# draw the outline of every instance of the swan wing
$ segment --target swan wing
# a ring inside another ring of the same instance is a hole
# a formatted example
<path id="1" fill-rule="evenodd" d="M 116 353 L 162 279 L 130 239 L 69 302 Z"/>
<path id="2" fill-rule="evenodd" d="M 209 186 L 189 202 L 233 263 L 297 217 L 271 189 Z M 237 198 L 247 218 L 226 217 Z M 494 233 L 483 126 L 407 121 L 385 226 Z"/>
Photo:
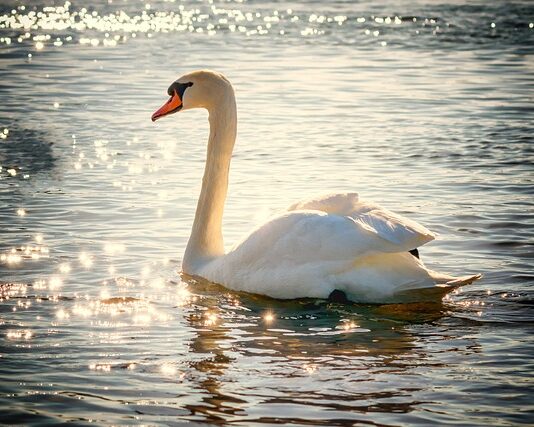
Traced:
<path id="1" fill-rule="evenodd" d="M 293 204 L 287 209 L 288 211 L 303 210 L 317 210 L 323 212 L 341 215 L 349 215 L 357 209 L 358 209 L 359 197 L 358 193 L 338 193 L 322 195 L 308 199 L 301 200 Z"/>
<path id="2" fill-rule="evenodd" d="M 244 257 L 250 260 L 268 256 L 263 254 L 268 252 L 271 259 L 281 258 L 291 259 L 295 261 L 308 262 L 316 260 L 347 260 L 373 253 L 388 252 L 399 252 L 405 250 L 395 243 L 383 238 L 372 228 L 363 222 L 350 217 L 313 210 L 300 210 L 286 213 L 275 217 L 258 227 L 232 249 L 230 253 L 238 250 L 242 252 Z"/>
<path id="3" fill-rule="evenodd" d="M 435 238 L 434 234 L 425 227 L 418 223 L 386 209 L 375 203 L 361 200 L 357 193 L 340 193 L 321 196 L 307 200 L 300 201 L 290 206 L 288 211 L 303 210 L 315 210 L 349 217 L 387 241 L 398 246 L 398 251 L 411 250 L 427 243 Z"/>
<path id="4" fill-rule="evenodd" d="M 348 273 L 354 269 L 357 261 L 373 255 L 388 253 L 394 254 L 405 250 L 404 247 L 381 237 L 376 231 L 363 222 L 349 217 L 312 210 L 307 211 L 299 210 L 292 212 L 288 212 L 273 218 L 253 231 L 225 255 L 205 264 L 196 274 L 214 282 L 225 285 L 233 289 L 262 294 L 277 298 L 292 298 L 305 297 L 326 298 L 339 283 L 351 283 L 358 288 L 365 283 L 378 283 L 377 287 L 387 286 L 385 290 L 378 290 L 378 295 L 392 292 L 395 284 L 408 282 L 417 283 L 430 283 L 430 279 L 424 269 L 409 264 L 406 271 L 413 271 L 409 278 L 398 276 L 394 282 L 388 281 L 395 273 L 387 273 L 383 280 L 361 278 Z M 363 295 L 356 288 L 349 293 L 353 295 Z M 375 268 L 379 269 L 379 264 L 375 262 Z M 407 253 L 410 258 L 416 259 Z"/>
<path id="5" fill-rule="evenodd" d="M 334 289 L 343 290 L 352 301 L 376 303 L 430 300 L 446 293 L 451 287 L 426 291 L 440 283 L 448 283 L 452 276 L 437 277 L 419 260 L 407 252 L 405 246 L 384 238 L 365 222 L 348 216 L 329 214 L 316 210 L 297 210 L 274 217 L 254 230 L 226 254 L 204 264 L 195 274 L 238 291 L 245 291 L 285 299 L 306 297 L 313 298 L 327 298 Z"/>

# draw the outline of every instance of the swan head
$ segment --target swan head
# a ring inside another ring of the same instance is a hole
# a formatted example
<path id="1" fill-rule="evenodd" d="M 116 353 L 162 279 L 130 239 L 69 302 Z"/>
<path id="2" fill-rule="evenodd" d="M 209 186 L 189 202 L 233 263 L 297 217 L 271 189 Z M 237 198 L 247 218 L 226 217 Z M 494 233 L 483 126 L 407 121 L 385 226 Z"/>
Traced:
<path id="1" fill-rule="evenodd" d="M 152 115 L 152 121 L 156 121 L 162 117 L 184 110 L 196 108 L 204 108 L 211 111 L 214 106 L 219 104 L 226 99 L 229 93 L 234 94 L 230 82 L 222 74 L 208 70 L 200 70 L 186 74 L 179 78 L 170 85 L 167 91 L 170 98 L 167 102 Z"/>

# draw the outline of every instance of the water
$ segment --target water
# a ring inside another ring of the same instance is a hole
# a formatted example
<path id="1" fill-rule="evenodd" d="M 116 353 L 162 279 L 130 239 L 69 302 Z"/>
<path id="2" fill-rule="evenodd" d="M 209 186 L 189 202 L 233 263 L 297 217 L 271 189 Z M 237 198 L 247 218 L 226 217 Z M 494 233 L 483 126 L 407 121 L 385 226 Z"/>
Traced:
<path id="1" fill-rule="evenodd" d="M 22 3 L 7 0 L 0 7 L 0 223 L 0 424 L 52 424 L 68 421 L 78 424 L 183 425 L 191 422 L 219 425 L 405 425 L 409 424 L 508 425 L 532 422 L 533 322 L 533 160 L 534 6 L 529 2 L 352 2 L 149 2 L 107 1 L 84 9 L 84 2 Z M 151 124 L 150 115 L 167 99 L 166 87 L 180 75 L 197 68 L 213 68 L 226 74 L 236 87 L 239 116 L 239 131 L 224 222 L 225 241 L 229 246 L 247 229 L 303 196 L 332 191 L 358 191 L 362 196 L 414 218 L 441 235 L 421 250 L 422 257 L 431 268 L 457 274 L 483 272 L 485 278 L 438 305 L 383 306 L 339 305 L 318 301 L 278 301 L 229 291 L 179 275 L 180 261 L 188 238 L 200 185 L 208 130 L 205 111 L 189 111 Z"/>

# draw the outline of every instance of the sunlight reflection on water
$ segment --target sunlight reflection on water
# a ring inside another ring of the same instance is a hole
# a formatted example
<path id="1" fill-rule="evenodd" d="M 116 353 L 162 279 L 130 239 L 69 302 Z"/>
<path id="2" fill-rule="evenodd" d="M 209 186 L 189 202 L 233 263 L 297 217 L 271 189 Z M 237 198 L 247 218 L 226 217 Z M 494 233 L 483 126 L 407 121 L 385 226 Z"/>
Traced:
<path id="1" fill-rule="evenodd" d="M 302 3 L 285 5 L 269 2 L 153 2 L 149 3 L 101 2 L 92 7 L 75 2 L 45 6 L 12 2 L 0 5 L 0 94 L 0 303 L 0 423 L 42 424 L 69 421 L 123 424 L 172 423 L 179 419 L 217 424 L 441 424 L 461 421 L 468 425 L 527 422 L 532 347 L 528 339 L 532 323 L 531 210 L 532 111 L 531 100 L 534 8 L 527 2 L 450 4 L 419 1 L 407 6 L 378 3 Z M 206 113 L 190 111 L 163 125 L 150 123 L 150 112 L 159 105 L 169 83 L 184 72 L 204 66 L 225 72 L 236 86 L 240 119 L 224 227 L 227 246 L 236 241 L 242 232 L 304 195 L 333 190 L 353 191 L 422 222 L 443 237 L 422 250 L 422 258 L 436 270 L 485 272 L 484 281 L 454 294 L 438 305 L 381 306 L 343 305 L 312 300 L 282 301 L 238 293 L 178 273 L 198 197 L 207 133 Z"/>

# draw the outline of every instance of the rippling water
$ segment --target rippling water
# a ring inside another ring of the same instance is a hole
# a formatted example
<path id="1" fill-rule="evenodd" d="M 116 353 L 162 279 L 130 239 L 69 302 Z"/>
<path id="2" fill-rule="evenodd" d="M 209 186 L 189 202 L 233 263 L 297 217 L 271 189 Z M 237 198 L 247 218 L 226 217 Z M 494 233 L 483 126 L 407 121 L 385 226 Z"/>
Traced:
<path id="1" fill-rule="evenodd" d="M 0 423 L 155 424 L 181 425 L 189 421 L 220 425 L 402 425 L 413 424 L 508 425 L 532 422 L 533 242 L 534 5 L 527 1 L 374 2 L 162 1 L 141 2 L 110 0 L 89 7 L 82 2 L 8 2 L 0 5 Z M 419 221 L 442 236 L 420 251 L 429 267 L 457 274 L 482 271 L 485 278 L 438 305 L 379 306 L 339 305 L 314 300 L 278 301 L 233 292 L 177 274 L 188 237 L 200 186 L 208 128 L 205 112 L 191 111 L 154 124 L 149 115 L 166 99 L 166 87 L 182 74 L 196 68 L 212 68 L 227 74 L 237 90 L 239 128 L 224 226 L 226 243 L 231 245 L 243 231 L 304 195 L 349 189 Z"/>

